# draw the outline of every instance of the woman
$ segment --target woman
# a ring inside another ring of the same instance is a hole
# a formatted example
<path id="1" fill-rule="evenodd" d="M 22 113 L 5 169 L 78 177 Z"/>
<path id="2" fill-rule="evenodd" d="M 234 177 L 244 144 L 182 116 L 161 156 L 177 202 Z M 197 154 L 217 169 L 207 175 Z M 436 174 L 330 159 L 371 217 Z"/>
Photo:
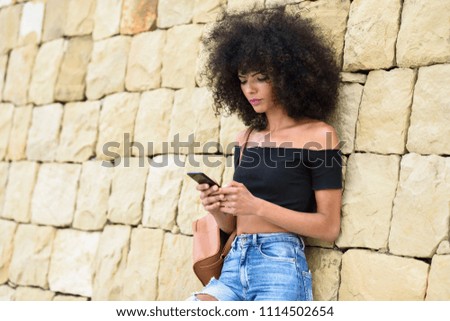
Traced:
<path id="1" fill-rule="evenodd" d="M 220 188 L 202 184 L 197 187 L 204 208 L 214 216 L 221 230 L 227 233 L 237 230 L 237 236 L 226 259 L 219 280 L 213 278 L 206 287 L 194 295 L 194 300 L 312 300 L 311 276 L 305 257 L 302 235 L 332 242 L 338 237 L 340 227 L 341 185 L 341 160 L 336 132 L 325 120 L 335 107 L 339 80 L 339 70 L 334 61 L 333 54 L 314 30 L 313 26 L 305 19 L 286 13 L 282 8 L 256 12 L 232 14 L 226 12 L 203 39 L 208 55 L 206 77 L 212 92 L 217 112 L 236 113 L 249 129 L 238 134 L 235 152 L 235 171 L 232 182 Z"/>

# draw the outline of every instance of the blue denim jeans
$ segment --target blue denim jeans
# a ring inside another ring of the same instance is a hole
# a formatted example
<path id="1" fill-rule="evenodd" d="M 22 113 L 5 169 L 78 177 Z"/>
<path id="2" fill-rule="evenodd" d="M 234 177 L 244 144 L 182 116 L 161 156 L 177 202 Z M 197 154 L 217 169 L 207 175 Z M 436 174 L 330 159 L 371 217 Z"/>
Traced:
<path id="1" fill-rule="evenodd" d="M 209 294 L 219 300 L 230 301 L 261 301 L 265 300 L 276 301 L 297 301 L 312 300 L 312 280 L 304 252 L 304 241 L 295 234 L 287 233 L 262 233 L 260 234 L 242 234 L 237 236 L 232 245 L 230 252 L 225 259 L 221 275 L 218 280 L 213 278 L 203 289 L 195 294 Z M 196 300 L 195 295 L 190 300 Z"/>

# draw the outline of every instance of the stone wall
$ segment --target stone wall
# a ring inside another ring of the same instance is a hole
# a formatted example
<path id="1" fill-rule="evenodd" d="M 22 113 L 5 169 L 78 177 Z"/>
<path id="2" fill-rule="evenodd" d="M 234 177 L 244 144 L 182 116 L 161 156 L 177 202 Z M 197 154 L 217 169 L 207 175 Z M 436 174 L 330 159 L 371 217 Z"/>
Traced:
<path id="1" fill-rule="evenodd" d="M 339 131 L 345 157 L 341 234 L 334 245 L 309 239 L 307 252 L 314 278 L 314 294 L 316 300 L 450 300 L 449 192 L 450 188 L 450 32 L 450 0 L 322 0 L 312 1 L 268 0 L 0 0 L 0 300 L 182 300 L 201 286 L 191 270 L 192 220 L 203 215 L 194 183 L 183 174 L 190 169 L 200 169 L 221 181 L 229 181 L 233 174 L 231 149 L 227 148 L 243 125 L 234 118 L 216 118 L 211 108 L 211 98 L 199 74 L 202 58 L 199 39 L 220 5 L 247 10 L 283 5 L 292 12 L 301 11 L 317 23 L 333 46 L 342 69 L 339 109 L 330 121 Z M 187 142 L 182 149 L 175 150 L 169 143 L 178 141 Z M 201 145 L 194 147 L 192 138 Z"/>

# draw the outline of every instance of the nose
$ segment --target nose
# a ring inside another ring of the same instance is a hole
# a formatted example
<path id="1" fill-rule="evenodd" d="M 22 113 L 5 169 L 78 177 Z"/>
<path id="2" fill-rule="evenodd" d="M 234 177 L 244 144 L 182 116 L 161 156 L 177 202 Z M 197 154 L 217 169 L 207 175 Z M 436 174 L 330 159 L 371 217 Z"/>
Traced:
<path id="1" fill-rule="evenodd" d="M 256 92 L 256 88 L 252 82 L 248 81 L 243 87 L 242 89 L 245 95 L 251 95 L 255 93 Z"/>

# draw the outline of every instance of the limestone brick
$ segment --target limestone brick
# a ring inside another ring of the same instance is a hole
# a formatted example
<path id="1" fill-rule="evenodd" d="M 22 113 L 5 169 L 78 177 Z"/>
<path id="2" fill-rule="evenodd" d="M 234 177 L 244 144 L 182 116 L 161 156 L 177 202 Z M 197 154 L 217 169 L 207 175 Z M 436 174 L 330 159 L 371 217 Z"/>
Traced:
<path id="1" fill-rule="evenodd" d="M 192 268 L 192 264 L 191 260 L 192 254 L 192 238 L 187 236 L 166 233 L 164 239 L 160 262 L 160 265 L 158 277 L 158 295 L 157 300 L 183 300 L 190 296 L 192 292 L 200 290 L 202 287 L 200 282 L 194 274 Z"/>
<path id="2" fill-rule="evenodd" d="M 17 224 L 13 222 L 5 220 L 0 220 L 0 284 L 5 284 L 8 280 L 10 262 L 13 252 L 13 248 L 14 244 L 13 242 L 15 233 L 17 228 Z M 1 299 L 1 293 L 0 295 L 0 301 Z"/>
<path id="3" fill-rule="evenodd" d="M 235 115 L 228 116 L 221 116 L 220 121 L 220 142 L 219 149 L 220 153 L 228 154 L 234 153 L 234 147 L 238 141 L 236 140 L 238 133 L 246 130 L 246 127 L 240 119 Z"/>
<path id="4" fill-rule="evenodd" d="M 62 37 L 64 34 L 70 1 L 52 0 L 47 0 L 46 4 L 45 15 L 43 24 L 43 28 L 42 41 L 46 42 L 52 40 Z"/>
<path id="5" fill-rule="evenodd" d="M 94 155 L 98 123 L 100 112 L 100 102 L 98 101 L 87 102 L 69 103 L 64 106 L 64 112 L 61 135 L 56 157 L 56 160 L 62 162 L 67 161 L 78 162 L 82 162 L 87 160 Z"/>
<path id="6" fill-rule="evenodd" d="M 125 81 L 127 91 L 142 91 L 152 89 L 159 88 L 161 83 L 161 74 L 162 58 L 166 35 L 166 31 L 160 30 L 144 33 L 134 36 L 132 41 L 128 59 L 127 71 Z"/>
<path id="7" fill-rule="evenodd" d="M 196 189 L 197 184 L 193 179 L 186 175 L 183 176 L 182 188 L 178 204 L 177 224 L 180 228 L 181 233 L 186 234 L 192 234 L 192 222 L 197 219 L 207 214 L 200 201 L 200 193 Z M 220 185 L 226 159 L 222 156 L 216 155 L 195 155 L 189 154 L 186 160 L 185 170 L 186 172 L 195 171 L 199 171 L 203 172 L 214 180 Z"/>
<path id="8" fill-rule="evenodd" d="M 112 178 L 114 171 L 111 169 L 104 166 L 102 161 L 89 161 L 83 163 L 81 173 L 79 187 L 77 197 L 76 209 L 73 222 L 73 227 L 82 230 L 102 230 L 107 220 L 108 203 L 110 192 Z"/>
<path id="9" fill-rule="evenodd" d="M 6 154 L 8 145 L 10 138 L 10 134 L 13 122 L 14 106 L 13 104 L 0 104 L 0 159 L 4 159 Z"/>
<path id="10" fill-rule="evenodd" d="M 450 62 L 450 44 L 448 40 L 450 36 L 449 22 L 447 13 L 450 9 L 450 3 L 446 1 L 406 0 L 403 5 L 401 24 L 397 42 L 397 59 L 399 66 L 406 67 L 414 67 L 446 62 Z"/>
<path id="11" fill-rule="evenodd" d="M 116 35 L 119 33 L 121 13 L 122 8 L 123 0 L 97 0 L 96 4 L 95 17 L 95 24 L 93 32 L 93 39 L 96 40 L 102 39 Z"/>
<path id="12" fill-rule="evenodd" d="M 185 88 L 176 92 L 173 106 L 169 136 L 169 142 L 174 143 L 171 147 L 173 147 L 174 153 L 216 153 L 218 149 L 219 129 L 220 118 L 215 115 L 212 109 L 212 100 L 210 92 L 205 88 Z"/>
<path id="13" fill-rule="evenodd" d="M 68 36 L 77 36 L 91 34 L 94 28 L 94 20 L 95 16 L 96 0 L 69 0 L 69 6 L 67 12 L 67 17 L 64 34 Z"/>
<path id="14" fill-rule="evenodd" d="M 48 272 L 53 243 L 55 235 L 55 229 L 48 226 L 24 225 L 20 224 L 17 228 L 14 240 L 14 248 L 9 271 L 9 280 L 18 285 L 31 286 L 38 286 L 48 290 Z"/>
<path id="15" fill-rule="evenodd" d="M 8 178 L 9 167 L 9 163 L 5 162 L 0 162 L 0 213 L 2 213 L 3 209 L 4 201 L 6 190 L 6 186 Z"/>
<path id="16" fill-rule="evenodd" d="M 345 187 L 342 200 L 342 212 L 341 233 L 336 243 L 340 247 L 364 247 L 376 249 L 386 249 L 389 235 L 391 216 L 392 203 L 395 195 L 399 169 L 400 157 L 395 155 L 386 156 L 373 154 L 364 154 L 356 153 L 351 155 L 348 160 Z"/>
<path id="17" fill-rule="evenodd" d="M 40 167 L 37 180 L 32 199 L 32 222 L 37 224 L 59 226 L 63 227 L 71 224 L 73 219 L 79 175 L 81 166 L 77 164 L 44 163 Z"/>
<path id="18" fill-rule="evenodd" d="M 428 287 L 427 291 L 426 300 L 433 301 L 437 301 L 450 300 L 450 280 L 448 277 L 448 272 L 450 269 L 450 255 L 435 255 L 432 260 L 428 283 Z"/>
<path id="19" fill-rule="evenodd" d="M 98 99 L 106 95 L 123 91 L 125 82 L 125 76 L 130 45 L 131 41 L 131 37 L 121 36 L 118 36 L 106 39 L 94 43 L 91 62 L 90 62 L 86 79 L 86 95 L 88 99 L 93 100 Z"/>
<path id="20" fill-rule="evenodd" d="M 390 252 L 396 255 L 401 255 L 417 257 L 432 257 L 441 241 L 447 239 L 450 231 L 449 222 L 450 218 L 448 192 L 450 188 L 450 159 L 434 155 L 428 156 L 421 156 L 417 154 L 408 154 L 402 157 L 399 184 L 396 196 L 393 205 L 393 215 L 389 240 L 389 246 Z"/>
<path id="21" fill-rule="evenodd" d="M 313 277 L 313 296 L 314 300 L 325 301 L 336 301 L 338 296 L 338 291 L 340 283 L 340 270 L 342 258 L 342 252 L 330 249 L 315 248 L 311 247 L 306 249 L 306 253 L 309 267 Z"/>
<path id="22" fill-rule="evenodd" d="M 164 232 L 161 230 L 138 228 L 132 230 L 131 236 L 130 249 L 127 262 L 127 266 L 123 278 L 124 283 L 123 294 L 125 300 L 147 300 L 152 301 L 156 300 L 158 285 L 158 272 L 162 246 L 164 238 Z"/>
<path id="23" fill-rule="evenodd" d="M 215 20 L 217 15 L 221 8 L 225 6 L 227 0 L 194 0 L 193 19 L 193 23 L 206 23 L 211 22 Z"/>
<path id="24" fill-rule="evenodd" d="M 107 225 L 101 236 L 94 264 L 95 270 L 95 275 L 93 285 L 93 291 L 92 300 L 118 300 L 123 299 L 123 276 L 125 271 L 129 249 L 131 230 L 130 226 L 116 225 Z"/>
<path id="25" fill-rule="evenodd" d="M 414 92 L 414 96 L 407 145 L 407 151 L 424 154 L 450 154 L 450 128 L 448 125 L 450 122 L 450 98 L 448 94 L 448 89 L 450 86 L 450 64 L 419 68 L 418 77 Z"/>
<path id="26" fill-rule="evenodd" d="M 415 72 L 410 69 L 394 69 L 390 71 L 378 70 L 369 73 L 365 86 L 360 109 L 357 126 L 357 134 L 355 144 L 356 151 L 372 152 L 384 154 L 405 154 L 406 136 L 409 124 L 410 108 L 412 101 L 413 90 L 415 79 Z"/>
<path id="27" fill-rule="evenodd" d="M 123 2 L 122 11 L 122 15 L 120 27 L 120 34 L 134 34 L 150 30 L 154 28 L 157 18 L 157 14 L 158 0 L 128 0 Z"/>
<path id="28" fill-rule="evenodd" d="M 6 157 L 7 160 L 12 160 L 14 161 L 24 159 L 26 158 L 26 149 L 28 133 L 31 123 L 33 108 L 31 104 L 27 106 L 19 107 L 15 107 L 14 111 L 12 127 L 10 133 L 10 137 Z"/>
<path id="29" fill-rule="evenodd" d="M 32 123 L 29 131 L 26 154 L 28 159 L 30 160 L 51 161 L 55 159 L 60 135 L 60 126 L 63 112 L 63 108 L 61 104 L 53 104 L 34 108 L 33 107 Z"/>
<path id="30" fill-rule="evenodd" d="M 48 279 L 50 288 L 52 291 L 86 296 L 90 297 L 92 294 L 92 286 L 94 275 L 93 265 L 100 237 L 100 232 L 90 232 L 78 231 L 70 229 L 60 229 L 56 234 L 54 242 Z"/>
<path id="31" fill-rule="evenodd" d="M 221 181 L 222 181 L 222 184 L 226 184 L 230 183 L 233 179 L 234 171 L 235 171 L 234 164 L 234 155 L 230 155 L 232 156 L 227 156 L 225 161 L 224 168 Z"/>
<path id="32" fill-rule="evenodd" d="M 130 149 L 133 138 L 134 127 L 135 119 L 139 104 L 139 93 L 118 93 L 105 97 L 100 114 L 99 131 L 99 135 L 96 148 L 96 154 L 98 159 L 109 160 L 124 156 L 130 156 L 131 152 Z"/>
<path id="33" fill-rule="evenodd" d="M 88 301 L 88 298 L 84 297 L 77 296 L 65 295 L 55 295 L 55 298 L 54 296 L 53 301 Z"/>
<path id="34" fill-rule="evenodd" d="M 136 225 L 142 221 L 142 208 L 148 172 L 148 164 L 145 158 L 122 158 L 121 163 L 114 168 L 114 175 L 112 180 L 111 193 L 108 204 L 108 220 L 114 223 L 120 223 L 130 225 Z"/>
<path id="35" fill-rule="evenodd" d="M 142 93 L 136 118 L 134 133 L 134 143 L 133 156 L 145 157 L 143 155 L 152 155 L 166 153 L 168 152 L 168 140 L 174 95 L 174 91 L 169 89 L 162 88 Z"/>
<path id="36" fill-rule="evenodd" d="M 228 0 L 228 5 L 227 9 L 231 11 L 239 11 L 237 12 L 244 11 L 249 11 L 260 10 L 264 8 L 264 0 L 249 0 L 245 1 L 237 0 Z"/>
<path id="37" fill-rule="evenodd" d="M 436 254 L 441 255 L 450 254 L 450 242 L 449 240 L 445 240 L 441 242 L 440 243 L 436 252 Z"/>
<path id="38" fill-rule="evenodd" d="M 14 0 L 0 0 L 0 8 L 6 6 L 8 6 L 14 3 Z"/>
<path id="39" fill-rule="evenodd" d="M 20 25 L 20 19 L 22 11 L 23 5 L 15 5 L 0 9 L 0 55 L 6 53 L 17 45 L 19 33 Z"/>
<path id="40" fill-rule="evenodd" d="M 192 22 L 193 18 L 193 14 L 195 2 L 191 0 L 168 0 L 164 1 L 160 1 L 158 6 L 157 28 L 168 28 L 172 27 L 176 25 L 188 24 Z"/>
<path id="41" fill-rule="evenodd" d="M 163 52 L 163 65 L 161 73 L 162 77 L 162 87 L 174 88 L 195 87 L 196 62 L 199 50 L 200 38 L 202 34 L 203 28 L 201 25 L 184 25 L 182 26 L 175 26 L 167 31 L 167 40 Z"/>
<path id="42" fill-rule="evenodd" d="M 0 285 L 0 301 L 12 301 L 14 297 L 15 290 L 12 288 L 6 285 Z"/>
<path id="43" fill-rule="evenodd" d="M 55 88 L 55 101 L 76 101 L 83 100 L 86 85 L 85 81 L 89 60 L 90 62 L 93 43 L 90 36 L 86 36 L 82 37 L 74 37 L 69 40 L 60 69 Z"/>
<path id="44" fill-rule="evenodd" d="M 426 290 L 429 265 L 421 261 L 409 258 L 400 257 L 364 250 L 356 250 L 348 250 L 342 257 L 341 284 L 339 291 L 339 300 L 346 301 L 361 300 L 380 301 L 419 301 L 424 299 Z"/>
<path id="45" fill-rule="evenodd" d="M 170 231 L 173 229 L 176 224 L 177 207 L 180 194 L 183 177 L 185 173 L 184 169 L 185 159 L 184 155 L 166 155 L 155 156 L 150 163 L 151 166 L 148 177 L 144 201 L 143 216 L 142 222 L 143 226 L 155 228 L 159 228 Z"/>
<path id="46" fill-rule="evenodd" d="M 351 3 L 349 18 L 347 25 L 347 32 L 345 36 L 344 61 L 343 69 L 346 71 L 351 71 L 373 69 L 384 69 L 389 68 L 395 65 L 395 48 L 396 36 L 398 32 L 401 12 L 401 0 L 356 0 Z"/>
<path id="47" fill-rule="evenodd" d="M 4 82 L 5 77 L 6 73 L 7 63 L 8 59 L 8 55 L 4 55 L 0 56 L 0 101 L 2 101 Z"/>
<path id="48" fill-rule="evenodd" d="M 21 287 L 17 287 L 13 296 L 13 300 L 16 301 L 50 301 L 54 299 L 55 293 L 50 291 L 40 289 L 40 288 L 27 287 L 23 287 L 19 286 Z"/>
<path id="49" fill-rule="evenodd" d="M 66 45 L 66 41 L 62 38 L 46 43 L 41 46 L 37 55 L 34 67 L 28 94 L 29 101 L 39 105 L 48 104 L 54 101 L 54 95 L 56 82 Z"/>
<path id="50" fill-rule="evenodd" d="M 342 82 L 346 82 L 355 83 L 365 84 L 365 83 L 367 79 L 367 75 L 360 73 L 345 72 L 341 72 L 340 74 L 340 78 Z"/>
<path id="51" fill-rule="evenodd" d="M 328 120 L 335 129 L 340 140 L 342 153 L 349 154 L 354 151 L 354 144 L 356 132 L 356 125 L 364 86 L 358 83 L 343 83 L 339 89 L 339 97 L 336 110 L 333 113 Z"/>
<path id="52" fill-rule="evenodd" d="M 10 166 L 8 182 L 6 190 L 5 199 L 2 217 L 16 221 L 26 223 L 30 222 L 31 216 L 30 205 L 33 191 L 36 181 L 39 166 L 36 162 L 23 161 L 19 162 L 12 162 Z"/>
<path id="53" fill-rule="evenodd" d="M 25 3 L 23 7 L 19 32 L 19 44 L 22 45 L 39 43 L 41 39 L 42 34 L 43 24 L 45 5 L 45 1 L 34 1 Z"/>
<path id="54" fill-rule="evenodd" d="M 37 47 L 34 45 L 29 45 L 12 50 L 8 64 L 6 79 L 3 94 L 3 99 L 11 102 L 17 105 L 23 105 L 27 103 L 27 93 L 31 76 L 33 65 L 37 51 Z"/>

